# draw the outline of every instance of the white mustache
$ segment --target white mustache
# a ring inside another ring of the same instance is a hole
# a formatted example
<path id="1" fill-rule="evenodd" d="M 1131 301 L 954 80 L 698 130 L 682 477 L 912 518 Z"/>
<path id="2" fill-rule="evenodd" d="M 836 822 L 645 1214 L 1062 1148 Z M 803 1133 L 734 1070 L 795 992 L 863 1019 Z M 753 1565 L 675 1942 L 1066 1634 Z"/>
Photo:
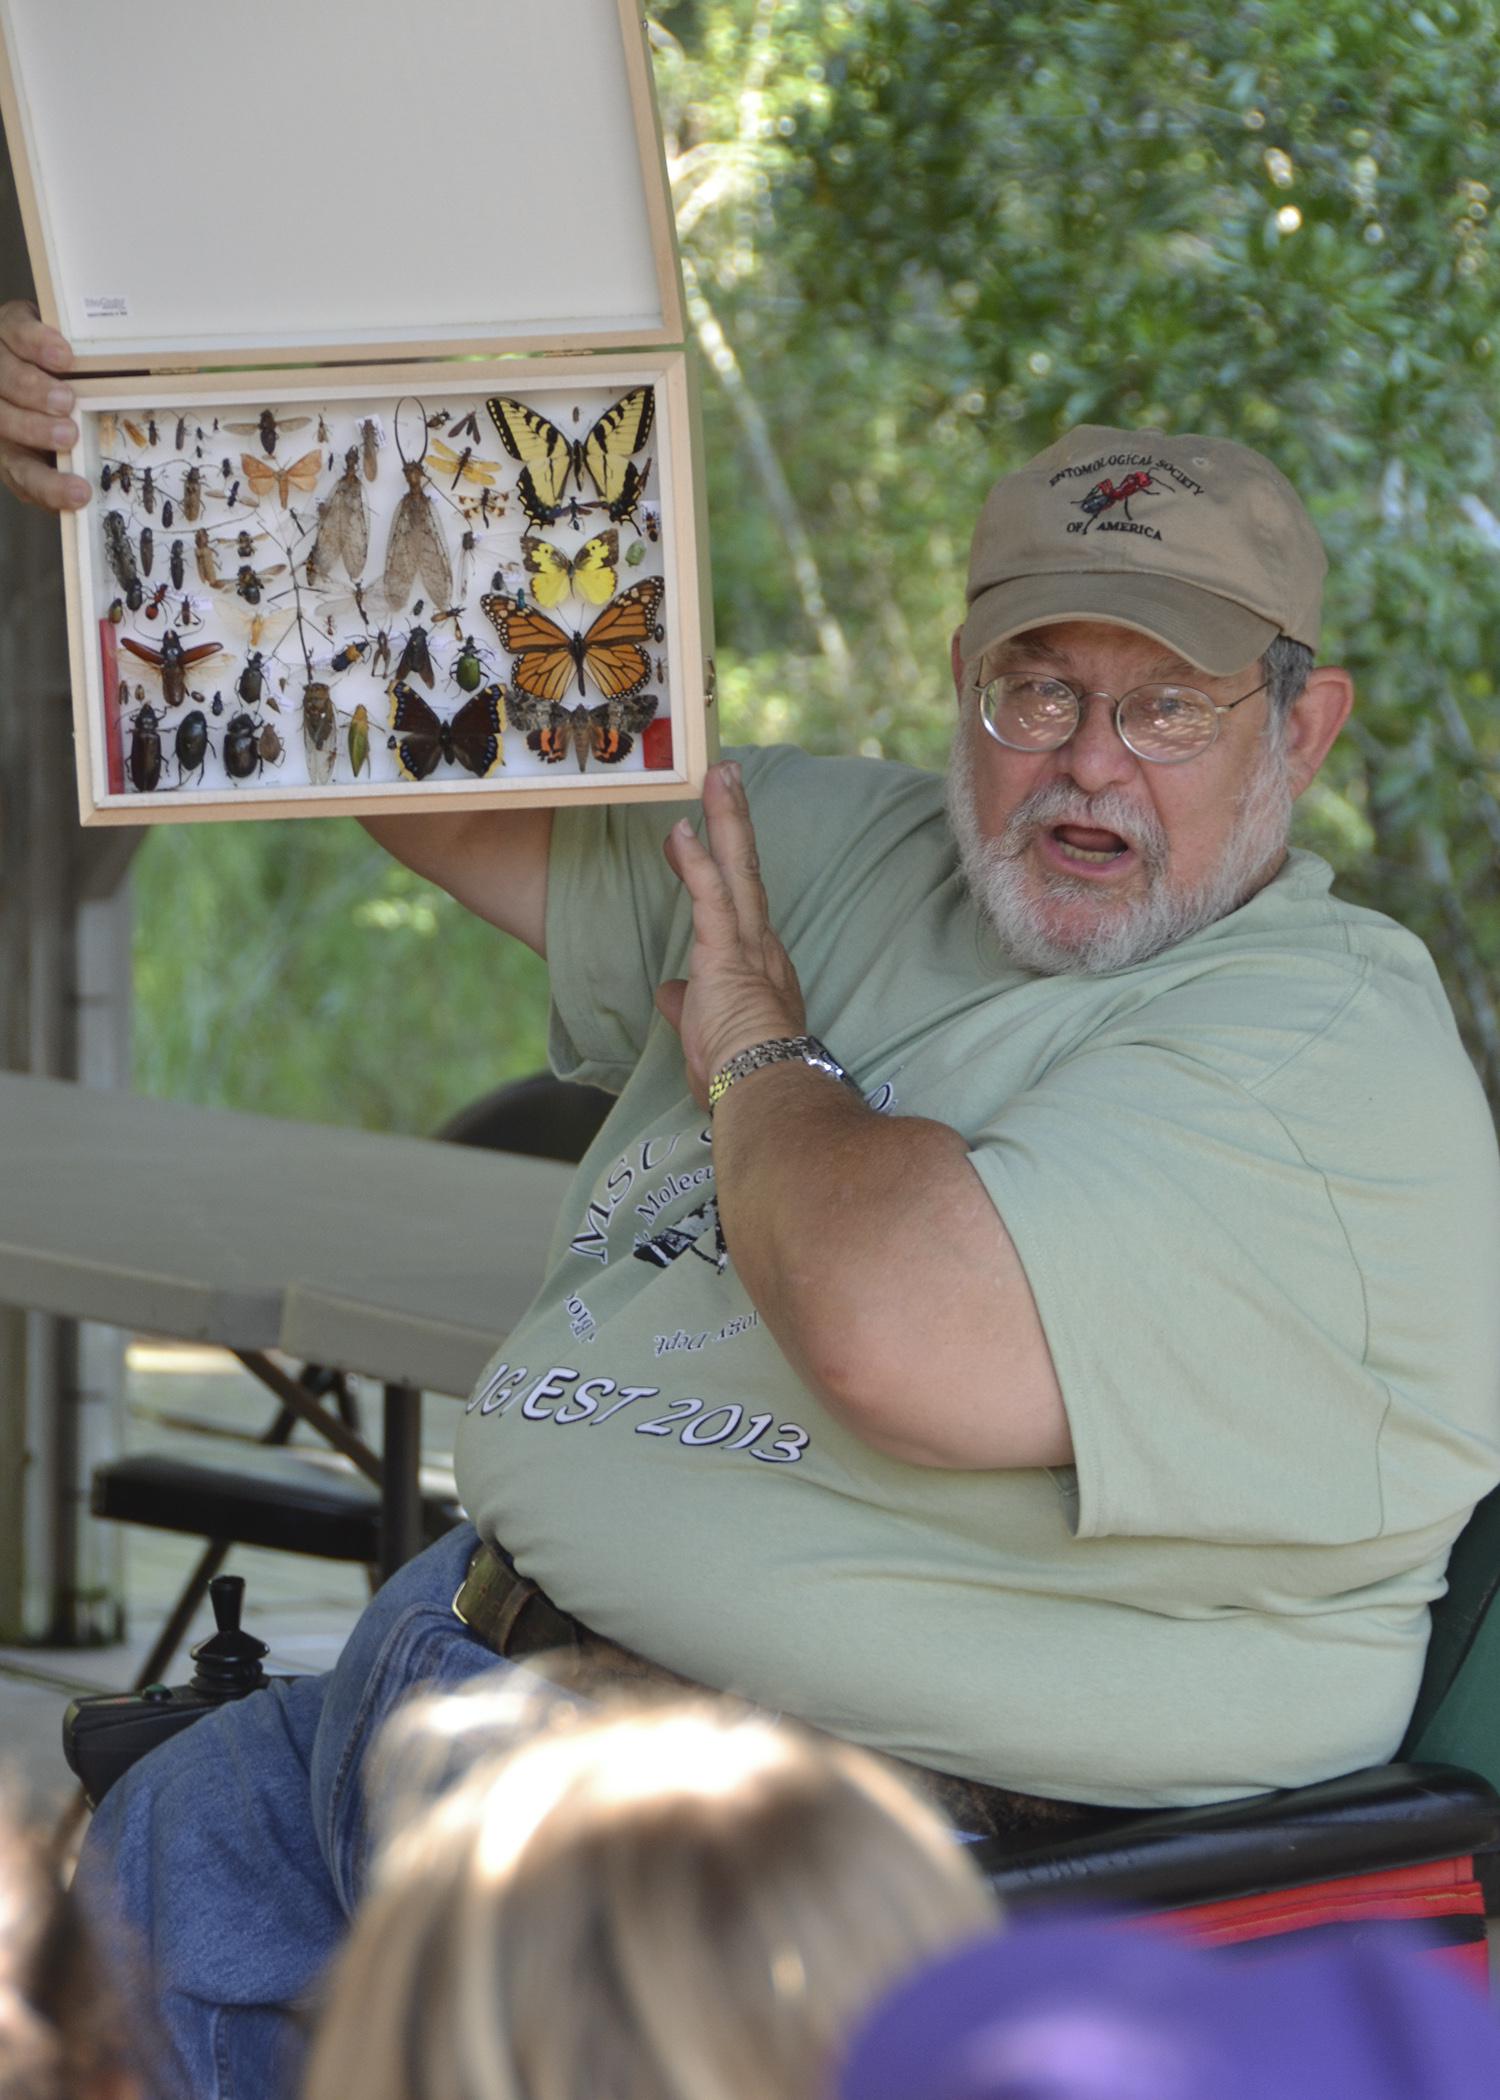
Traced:
<path id="1" fill-rule="evenodd" d="M 1165 870 L 1170 852 L 1166 832 L 1155 812 L 1139 807 L 1112 790 L 1093 797 L 1082 797 L 1068 784 L 1056 781 L 1027 797 L 1011 814 L 991 849 L 998 858 L 1019 858 L 1039 833 L 1064 823 L 1115 832 L 1138 852 L 1148 873 L 1155 874 Z"/>

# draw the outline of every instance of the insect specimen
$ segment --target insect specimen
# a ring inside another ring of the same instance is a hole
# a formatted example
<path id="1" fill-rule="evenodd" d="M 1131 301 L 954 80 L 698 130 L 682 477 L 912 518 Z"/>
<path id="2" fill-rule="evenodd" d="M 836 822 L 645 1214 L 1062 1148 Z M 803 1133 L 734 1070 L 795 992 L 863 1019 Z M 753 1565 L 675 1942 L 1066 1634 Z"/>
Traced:
<path id="1" fill-rule="evenodd" d="M 369 637 L 360 637 L 344 643 L 332 657 L 330 663 L 330 668 L 336 673 L 349 669 L 355 663 L 361 660 L 371 646 Z"/>
<path id="2" fill-rule="evenodd" d="M 183 785 L 187 772 L 197 772 L 201 786 L 210 744 L 206 716 L 201 708 L 194 707 L 179 723 L 175 732 L 174 747 L 179 769 L 179 786 Z"/>
<path id="3" fill-rule="evenodd" d="M 413 626 L 407 637 L 396 665 L 395 679 L 399 681 L 412 676 L 420 677 L 430 690 L 434 687 L 435 675 L 430 653 L 427 630 L 419 624 Z"/>
<path id="4" fill-rule="evenodd" d="M 121 587 L 126 605 L 133 611 L 139 609 L 144 595 L 135 556 L 124 515 L 116 510 L 104 513 L 102 526 L 106 556 L 110 567 Z"/>
<path id="5" fill-rule="evenodd" d="M 639 567 L 643 561 L 645 554 L 645 546 L 643 541 L 637 539 L 631 543 L 624 558 L 629 567 Z"/>
<path id="6" fill-rule="evenodd" d="M 263 767 L 264 761 L 259 750 L 259 734 L 263 725 L 255 721 L 248 711 L 232 715 L 225 727 L 223 745 L 223 762 L 226 773 L 233 779 L 247 779 Z"/>
<path id="7" fill-rule="evenodd" d="M 156 484 L 153 470 L 149 466 L 142 469 L 141 484 L 141 502 L 147 516 L 154 516 L 156 505 Z"/>
<path id="8" fill-rule="evenodd" d="M 636 583 L 605 607 L 584 633 L 568 632 L 540 611 L 500 595 L 484 595 L 480 605 L 496 629 L 503 647 L 513 656 L 512 678 L 521 691 L 546 702 L 560 701 L 576 673 L 579 693 L 584 694 L 586 676 L 607 700 L 624 699 L 640 691 L 650 679 L 651 661 L 644 644 L 653 638 L 665 588 L 659 577 Z"/>
<path id="9" fill-rule="evenodd" d="M 239 698 L 252 707 L 259 703 L 266 690 L 267 667 L 260 651 L 255 649 L 251 654 L 237 678 L 235 689 Z"/>
<path id="10" fill-rule="evenodd" d="M 114 412 L 105 411 L 100 414 L 98 421 L 98 436 L 101 452 L 111 453 L 116 450 L 118 442 L 118 418 Z"/>
<path id="11" fill-rule="evenodd" d="M 175 510 L 171 498 L 163 497 L 161 520 L 164 529 L 171 529 L 175 519 Z"/>
<path id="12" fill-rule="evenodd" d="M 216 547 L 206 528 L 200 527 L 194 533 L 195 566 L 201 581 L 212 588 L 221 584 Z"/>
<path id="13" fill-rule="evenodd" d="M 361 578 L 368 552 L 369 516 L 359 477 L 359 451 L 352 447 L 346 452 L 343 473 L 320 511 L 320 520 L 312 556 L 318 576 L 329 580 L 340 562 L 351 582 Z"/>
<path id="14" fill-rule="evenodd" d="M 259 729 L 256 741 L 258 754 L 264 763 L 279 764 L 284 756 L 284 747 L 281 737 L 273 725 L 264 722 Z"/>
<path id="15" fill-rule="evenodd" d="M 174 588 L 182 590 L 185 578 L 184 543 L 178 538 L 172 541 L 169 553 L 169 571 Z"/>
<path id="16" fill-rule="evenodd" d="M 384 573 L 384 585 L 387 604 L 398 613 L 406 603 L 415 580 L 419 575 L 427 595 L 439 604 L 447 604 L 453 595 L 452 567 L 435 509 L 424 488 L 424 471 L 420 461 L 403 461 L 402 470 L 408 486 L 398 505 L 390 531 Z"/>
<path id="17" fill-rule="evenodd" d="M 285 468 L 260 459 L 249 453 L 242 454 L 240 462 L 242 473 L 258 502 L 274 490 L 283 509 L 287 506 L 293 489 L 306 493 L 314 490 L 322 468 L 321 451 L 313 450 L 305 454 Z M 235 501 L 233 492 L 229 501 Z"/>
<path id="18" fill-rule="evenodd" d="M 582 491 L 586 474 L 615 524 L 630 521 L 644 490 L 647 470 L 637 469 L 631 457 L 646 443 L 654 420 L 654 390 L 648 386 L 631 389 L 608 409 L 582 439 L 569 436 L 548 419 L 512 397 L 492 396 L 485 403 L 506 450 L 523 466 L 516 487 L 523 508 L 533 524 L 550 524 L 577 506 L 563 501 L 571 480 Z"/>
<path id="19" fill-rule="evenodd" d="M 184 648 L 176 628 L 167 628 L 159 647 L 128 636 L 122 637 L 120 646 L 152 669 L 160 679 L 165 707 L 170 710 L 181 704 L 186 696 L 186 672 L 189 667 L 223 653 L 218 642 L 207 642 Z"/>
<path id="20" fill-rule="evenodd" d="M 247 562 L 241 562 L 234 578 L 220 581 L 219 589 L 234 589 L 238 596 L 248 604 L 255 606 L 261 602 L 264 585 L 272 579 L 287 572 L 286 564 L 277 564 L 259 571 Z"/>
<path id="21" fill-rule="evenodd" d="M 301 722 L 309 784 L 325 784 L 332 779 L 337 741 L 337 719 L 328 685 L 320 681 L 311 681 L 304 686 L 301 708 Z"/>
<path id="22" fill-rule="evenodd" d="M 154 535 L 151 527 L 142 527 L 139 536 L 139 549 L 141 570 L 147 576 L 151 575 L 154 558 Z"/>
<path id="23" fill-rule="evenodd" d="M 362 469 L 366 480 L 373 482 L 378 475 L 378 451 L 383 441 L 378 423 L 372 417 L 361 421 L 359 428 Z"/>
<path id="24" fill-rule="evenodd" d="M 148 444 L 148 437 L 144 428 L 138 423 L 128 418 L 121 418 L 121 426 L 130 442 L 143 450 Z"/>
<path id="25" fill-rule="evenodd" d="M 496 462 L 477 457 L 473 446 L 466 446 L 460 454 L 442 441 L 434 438 L 429 445 L 429 454 L 438 475 L 451 478 L 448 483 L 449 489 L 456 489 L 462 481 L 481 488 L 493 487 L 500 469 Z"/>
<path id="26" fill-rule="evenodd" d="M 252 423 L 227 423 L 224 427 L 237 436 L 257 436 L 266 455 L 274 454 L 281 434 L 287 431 L 305 428 L 311 419 L 306 416 L 278 419 L 270 407 L 262 410 L 257 421 Z"/>
<path id="27" fill-rule="evenodd" d="M 188 423 L 185 416 L 179 416 L 176 424 L 175 445 L 174 449 L 180 453 L 184 450 L 187 439 Z"/>
<path id="28" fill-rule="evenodd" d="M 416 782 L 428 778 L 442 762 L 459 765 L 479 779 L 485 778 L 502 758 L 501 686 L 491 685 L 467 700 L 451 719 L 442 719 L 414 689 L 397 680 L 391 685 L 393 743 L 401 773 Z"/>
<path id="29" fill-rule="evenodd" d="M 198 466 L 192 466 L 187 471 L 184 481 L 182 503 L 184 516 L 189 523 L 196 524 L 201 517 L 204 497 L 204 485 L 202 471 Z"/>
<path id="30" fill-rule="evenodd" d="M 657 696 L 645 693 L 609 700 L 593 707 L 569 707 L 507 692 L 505 698 L 506 718 L 514 728 L 526 732 L 527 745 L 548 763 L 559 763 L 571 749 L 581 773 L 591 757 L 601 764 L 617 764 L 631 753 L 636 736 L 657 713 Z"/>
<path id="31" fill-rule="evenodd" d="M 451 667 L 451 676 L 463 692 L 475 692 L 483 680 L 485 667 L 482 655 L 471 634 L 463 637 L 462 646 Z"/>
<path id="32" fill-rule="evenodd" d="M 137 792 L 148 793 L 156 788 L 160 779 L 163 753 L 158 716 L 152 707 L 143 703 L 132 723 L 128 765 L 131 781 Z"/>
<path id="33" fill-rule="evenodd" d="M 525 569 L 533 579 L 530 592 L 539 606 L 551 610 L 573 593 L 595 606 L 607 603 L 618 585 L 619 531 L 612 528 L 589 539 L 571 557 L 551 542 L 528 532 L 520 542 Z"/>
<path id="34" fill-rule="evenodd" d="M 451 424 L 446 432 L 449 438 L 455 440 L 470 439 L 476 446 L 480 440 L 480 430 L 476 412 L 471 411 Z"/>
<path id="35" fill-rule="evenodd" d="M 367 708 L 361 704 L 356 706 L 350 719 L 347 735 L 347 743 L 352 772 L 356 777 L 369 766 L 369 718 Z"/>

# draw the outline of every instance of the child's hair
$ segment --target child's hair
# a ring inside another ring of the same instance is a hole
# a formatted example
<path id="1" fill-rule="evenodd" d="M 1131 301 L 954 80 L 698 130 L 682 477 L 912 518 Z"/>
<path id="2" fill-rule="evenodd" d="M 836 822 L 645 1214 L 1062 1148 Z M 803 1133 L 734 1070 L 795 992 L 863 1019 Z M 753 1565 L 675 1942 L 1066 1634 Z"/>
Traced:
<path id="1" fill-rule="evenodd" d="M 60 1878 L 51 1850 L 28 1826 L 7 1791 L 0 1794 L 0 2100 L 120 2100 L 137 2090 L 116 2005 L 103 1980 L 91 1941 Z"/>
<path id="2" fill-rule="evenodd" d="M 889 1767 L 857 1749 L 707 1699 L 564 1715 L 516 1753 L 477 1768 L 388 1842 L 332 1984 L 310 2065 L 304 2100 L 311 2100 L 633 2100 L 816 2100 L 838 2041 L 882 1986 L 922 1956 L 994 1925 L 994 1901 L 944 1824 Z"/>

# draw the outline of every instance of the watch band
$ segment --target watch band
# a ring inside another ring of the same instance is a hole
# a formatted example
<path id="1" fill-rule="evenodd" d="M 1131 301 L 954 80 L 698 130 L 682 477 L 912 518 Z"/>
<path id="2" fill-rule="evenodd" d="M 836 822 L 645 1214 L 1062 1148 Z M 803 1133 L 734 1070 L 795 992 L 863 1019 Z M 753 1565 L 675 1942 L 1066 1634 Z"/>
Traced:
<path id="1" fill-rule="evenodd" d="M 783 1061 L 800 1061 L 814 1069 L 822 1071 L 858 1091 L 854 1081 L 818 1038 L 808 1034 L 771 1039 L 753 1045 L 732 1056 L 712 1076 L 707 1093 L 710 1114 L 732 1085 L 752 1071 Z"/>

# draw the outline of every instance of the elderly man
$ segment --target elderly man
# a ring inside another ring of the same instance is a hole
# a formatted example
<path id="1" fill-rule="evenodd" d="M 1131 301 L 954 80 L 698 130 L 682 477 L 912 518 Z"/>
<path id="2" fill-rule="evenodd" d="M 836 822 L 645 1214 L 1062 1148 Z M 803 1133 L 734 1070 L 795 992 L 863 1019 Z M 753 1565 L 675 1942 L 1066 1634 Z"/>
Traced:
<path id="1" fill-rule="evenodd" d="M 995 486 L 974 535 L 967 618 L 952 647 L 959 711 L 948 783 L 885 764 L 752 751 L 709 775 L 700 816 L 638 805 L 371 820 L 384 845 L 550 961 L 555 1066 L 620 1095 L 577 1179 L 539 1299 L 471 1398 L 458 1441 L 459 1488 L 474 1521 L 407 1568 L 369 1607 L 332 1678 L 286 1685 L 214 1716 L 137 1767 L 97 1818 L 83 1871 L 115 1880 L 150 1943 L 196 2092 L 269 2091 L 283 2009 L 307 1991 L 359 1888 L 364 1842 L 359 1772 L 372 1729 L 406 1690 L 572 1642 L 608 1677 L 670 1674 L 739 1693 L 937 1772 L 962 1828 L 1023 1832 L 1113 1808 L 1204 1802 L 1325 1776 L 1388 1756 L 1403 1732 L 1450 1541 L 1500 1472 L 1500 1174 L 1489 1116 L 1426 951 L 1395 923 L 1332 898 L 1326 865 L 1286 846 L 1289 817 L 1349 711 L 1347 674 L 1315 667 L 1323 552 L 1291 486 L 1257 454 L 1207 437 L 1080 429 Z M 0 384 L 20 410 L 44 336 L 10 312 Z"/>

